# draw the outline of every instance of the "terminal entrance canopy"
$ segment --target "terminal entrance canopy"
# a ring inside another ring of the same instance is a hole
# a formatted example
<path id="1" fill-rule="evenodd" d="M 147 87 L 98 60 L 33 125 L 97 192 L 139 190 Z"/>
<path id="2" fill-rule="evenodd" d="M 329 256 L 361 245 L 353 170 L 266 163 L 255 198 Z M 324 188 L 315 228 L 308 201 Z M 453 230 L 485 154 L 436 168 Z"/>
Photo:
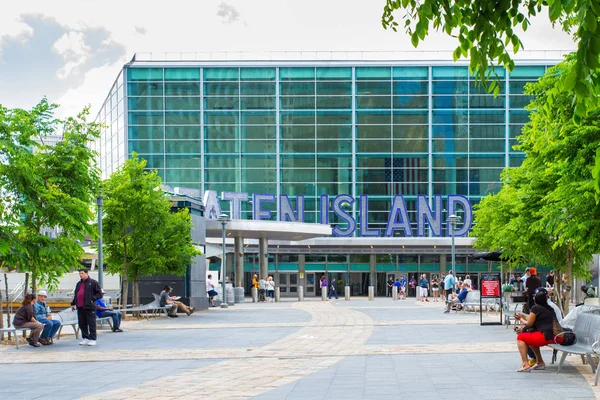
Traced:
<path id="1" fill-rule="evenodd" d="M 394 195 L 383 236 L 388 237 L 396 236 L 395 232 L 400 231 L 404 237 L 426 237 L 426 227 L 429 226 L 433 237 L 451 236 L 450 228 L 443 231 L 443 226 L 450 226 L 444 218 L 445 211 L 442 204 L 446 203 L 447 211 L 446 216 L 457 213 L 461 215 L 463 224 L 455 229 L 455 236 L 466 236 L 470 230 L 472 223 L 472 206 L 466 197 L 459 195 L 433 195 L 431 205 L 426 195 L 417 195 L 416 221 L 410 221 L 404 195 Z M 241 219 L 242 202 L 252 201 L 252 220 L 271 220 L 274 212 L 265 208 L 266 203 L 276 203 L 278 212 L 277 221 L 304 222 L 304 196 L 300 195 L 291 197 L 283 194 L 278 197 L 273 194 L 251 194 L 240 192 L 222 192 L 220 200 L 215 190 L 207 190 L 204 194 L 205 215 L 207 219 L 216 219 L 222 212 L 220 201 L 230 201 L 231 219 Z M 365 193 L 357 198 L 347 194 L 340 194 L 336 196 L 321 195 L 319 200 L 320 224 L 329 224 L 329 214 L 334 214 L 344 222 L 333 227 L 333 235 L 342 237 L 353 236 L 357 228 L 359 237 L 379 237 L 383 233 L 378 229 L 370 229 L 368 225 L 369 196 Z M 416 233 L 411 226 L 411 222 L 416 222 Z M 293 198 L 295 207 L 291 206 Z"/>

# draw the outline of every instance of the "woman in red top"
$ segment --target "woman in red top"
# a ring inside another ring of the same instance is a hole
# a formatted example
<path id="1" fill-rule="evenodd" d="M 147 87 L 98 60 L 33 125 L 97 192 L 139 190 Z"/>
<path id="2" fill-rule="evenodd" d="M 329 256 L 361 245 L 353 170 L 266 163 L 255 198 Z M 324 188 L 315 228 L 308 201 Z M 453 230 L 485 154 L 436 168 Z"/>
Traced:
<path id="1" fill-rule="evenodd" d="M 523 323 L 517 330 L 517 344 L 522 360 L 522 366 L 516 372 L 528 372 L 531 370 L 545 370 L 545 364 L 541 356 L 540 347 L 550 344 L 557 343 L 562 343 L 562 337 L 558 337 L 555 342 L 555 330 L 562 330 L 559 325 L 554 311 L 547 303 L 548 297 L 548 293 L 545 288 L 541 287 L 536 290 L 533 298 L 535 305 L 531 308 L 531 312 L 527 317 L 520 313 L 515 313 L 515 318 Z M 527 349 L 529 345 L 536 356 L 536 364 L 530 367 L 527 358 Z M 525 328 L 533 328 L 533 331 L 528 331 L 524 332 Z"/>

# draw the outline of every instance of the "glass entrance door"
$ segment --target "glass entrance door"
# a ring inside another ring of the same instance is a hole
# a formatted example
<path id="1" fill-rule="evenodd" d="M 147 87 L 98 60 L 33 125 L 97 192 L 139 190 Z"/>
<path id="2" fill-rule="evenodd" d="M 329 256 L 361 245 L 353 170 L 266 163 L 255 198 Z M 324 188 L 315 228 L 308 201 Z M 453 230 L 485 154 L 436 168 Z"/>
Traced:
<path id="1" fill-rule="evenodd" d="M 276 286 L 280 287 L 280 296 L 285 297 L 295 296 L 298 291 L 298 273 L 293 272 L 291 273 L 278 273 L 278 281 L 276 281 Z"/>

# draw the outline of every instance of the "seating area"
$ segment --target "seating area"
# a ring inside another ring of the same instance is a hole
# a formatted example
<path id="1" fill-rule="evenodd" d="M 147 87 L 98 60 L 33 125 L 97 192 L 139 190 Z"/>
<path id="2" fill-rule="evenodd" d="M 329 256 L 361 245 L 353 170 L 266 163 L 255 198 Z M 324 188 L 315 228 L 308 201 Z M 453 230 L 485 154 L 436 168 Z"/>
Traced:
<path id="1" fill-rule="evenodd" d="M 4 337 L 4 333 L 6 333 L 14 335 L 16 347 L 18 350 L 19 346 L 17 334 L 18 332 L 22 332 L 23 338 L 27 338 L 27 333 L 31 331 L 31 329 L 29 328 L 15 328 L 11 321 L 10 327 L 0 328 L 0 338 Z"/>
<path id="2" fill-rule="evenodd" d="M 162 312 L 166 315 L 168 314 L 168 310 L 170 310 L 171 306 L 167 306 L 163 307 L 160 306 L 160 299 L 158 295 L 153 293 L 154 299 L 152 302 L 147 304 L 138 306 L 120 309 L 124 316 L 128 312 L 138 312 L 144 315 L 145 319 L 149 319 L 150 315 L 154 315 L 158 314 Z"/>
<path id="3" fill-rule="evenodd" d="M 579 313 L 573 330 L 578 340 L 573 345 L 565 346 L 557 344 L 549 345 L 555 351 L 563 353 L 558 364 L 558 373 L 560 373 L 562 365 L 569 354 L 586 357 L 589 364 L 595 374 L 595 383 L 597 386 L 598 376 L 598 369 L 593 360 L 592 355 L 600 355 L 600 342 L 598 341 L 600 334 L 600 309 L 596 310 L 591 310 Z"/>

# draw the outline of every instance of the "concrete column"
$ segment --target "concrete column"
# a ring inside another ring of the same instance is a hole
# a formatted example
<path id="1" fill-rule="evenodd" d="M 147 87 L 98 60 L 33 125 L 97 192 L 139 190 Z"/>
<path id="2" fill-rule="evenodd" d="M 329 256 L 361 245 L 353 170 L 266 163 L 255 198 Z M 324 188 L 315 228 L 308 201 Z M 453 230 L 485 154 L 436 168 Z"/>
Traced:
<path id="1" fill-rule="evenodd" d="M 369 286 L 368 289 L 368 300 L 370 301 L 374 301 L 375 293 L 375 288 L 373 286 Z"/>
<path id="2" fill-rule="evenodd" d="M 398 286 L 393 286 L 392 291 L 392 299 L 393 301 L 397 301 L 398 299 Z"/>
<path id="3" fill-rule="evenodd" d="M 259 241 L 259 277 L 266 279 L 268 276 L 268 242 L 267 238 L 260 238 Z"/>
<path id="4" fill-rule="evenodd" d="M 298 292 L 297 290 L 298 296 L 298 301 L 303 301 L 304 297 L 304 287 L 302 286 L 298 286 Z"/>
<path id="5" fill-rule="evenodd" d="M 350 301 L 351 291 L 351 287 L 349 286 L 345 286 L 345 301 Z"/>
<path id="6" fill-rule="evenodd" d="M 244 239 L 241 237 L 236 237 L 234 240 L 234 248 L 235 278 L 234 283 L 236 288 L 244 288 Z"/>
<path id="7" fill-rule="evenodd" d="M 229 282 L 233 282 L 234 262 L 234 258 L 235 254 L 233 253 L 226 253 L 226 266 L 225 271 L 226 277 L 230 278 L 229 279 Z"/>
<path id="8" fill-rule="evenodd" d="M 447 269 L 446 254 L 441 254 L 440 257 L 440 277 L 442 273 L 447 273 Z"/>
<path id="9" fill-rule="evenodd" d="M 323 287 L 321 288 L 322 294 L 322 301 L 326 301 L 327 299 L 328 287 Z"/>
<path id="10" fill-rule="evenodd" d="M 376 255 L 371 253 L 370 258 L 370 267 L 369 282 L 369 286 L 371 286 L 375 288 L 376 291 L 377 284 L 376 265 Z M 375 290 L 373 294 L 374 296 L 375 294 Z"/>
<path id="11" fill-rule="evenodd" d="M 275 302 L 280 302 L 280 289 L 281 288 L 277 287 L 275 289 Z"/>

